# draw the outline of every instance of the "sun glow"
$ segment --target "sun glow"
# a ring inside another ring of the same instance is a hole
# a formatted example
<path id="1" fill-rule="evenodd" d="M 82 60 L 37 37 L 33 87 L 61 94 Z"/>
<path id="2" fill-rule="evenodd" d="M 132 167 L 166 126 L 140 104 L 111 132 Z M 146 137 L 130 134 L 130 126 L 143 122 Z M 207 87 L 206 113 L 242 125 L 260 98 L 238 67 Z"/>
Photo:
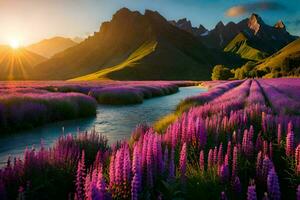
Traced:
<path id="1" fill-rule="evenodd" d="M 18 49 L 20 46 L 20 41 L 19 40 L 15 38 L 16 39 L 12 39 L 9 44 L 10 44 L 10 46 L 14 49 Z"/>

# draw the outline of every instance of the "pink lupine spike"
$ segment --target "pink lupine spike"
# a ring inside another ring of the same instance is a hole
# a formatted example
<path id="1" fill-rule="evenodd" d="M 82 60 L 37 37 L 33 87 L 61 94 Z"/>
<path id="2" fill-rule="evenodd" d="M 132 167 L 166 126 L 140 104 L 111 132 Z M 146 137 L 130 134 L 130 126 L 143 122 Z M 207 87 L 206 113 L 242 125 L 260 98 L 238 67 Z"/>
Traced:
<path id="1" fill-rule="evenodd" d="M 223 147 L 222 143 L 221 143 L 218 150 L 218 162 L 217 160 L 219 166 L 220 165 L 223 163 Z"/>
<path id="2" fill-rule="evenodd" d="M 277 132 L 277 144 L 280 144 L 281 143 L 282 135 L 282 130 L 280 122 L 278 125 Z"/>
<path id="3" fill-rule="evenodd" d="M 214 150 L 210 149 L 208 155 L 208 169 L 209 169 L 214 165 L 213 158 L 213 151 Z"/>
<path id="4" fill-rule="evenodd" d="M 289 156 L 293 156 L 294 152 L 294 135 L 293 131 L 292 131 L 288 132 L 288 133 L 286 137 L 286 155 Z"/>
<path id="5" fill-rule="evenodd" d="M 200 151 L 199 162 L 200 170 L 203 171 L 204 171 L 205 167 L 204 152 L 203 150 Z"/>
<path id="6" fill-rule="evenodd" d="M 186 174 L 187 158 L 187 147 L 185 142 L 182 146 L 180 154 L 180 167 L 181 177 L 184 182 Z"/>
<path id="7" fill-rule="evenodd" d="M 238 151 L 237 146 L 234 146 L 233 152 L 232 167 L 232 177 L 233 177 L 237 176 L 238 166 Z"/>
<path id="8" fill-rule="evenodd" d="M 115 183 L 115 156 L 113 153 L 110 159 L 109 172 L 109 179 L 110 177 L 109 183 L 110 187 L 114 187 L 113 186 Z"/>

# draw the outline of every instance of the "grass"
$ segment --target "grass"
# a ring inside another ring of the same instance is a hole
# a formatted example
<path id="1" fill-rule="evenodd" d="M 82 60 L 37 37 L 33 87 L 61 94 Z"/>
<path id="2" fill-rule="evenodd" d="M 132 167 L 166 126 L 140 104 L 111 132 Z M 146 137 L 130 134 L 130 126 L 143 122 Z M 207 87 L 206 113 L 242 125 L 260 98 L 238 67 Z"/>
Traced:
<path id="1" fill-rule="evenodd" d="M 119 64 L 115 66 L 109 67 L 100 71 L 83 76 L 72 79 L 69 80 L 72 81 L 83 81 L 100 80 L 107 79 L 107 75 L 113 72 L 122 70 L 123 69 L 127 67 L 134 67 L 136 63 L 139 60 L 150 54 L 155 50 L 157 43 L 156 41 L 148 41 L 150 42 L 146 42 L 142 45 L 127 58 L 126 60 Z"/>
<path id="2" fill-rule="evenodd" d="M 268 55 L 268 54 L 252 47 L 247 43 L 249 43 L 248 40 L 243 33 L 239 33 L 224 49 L 225 52 L 231 52 L 240 55 L 242 58 L 250 60 L 259 61 L 267 57 Z"/>

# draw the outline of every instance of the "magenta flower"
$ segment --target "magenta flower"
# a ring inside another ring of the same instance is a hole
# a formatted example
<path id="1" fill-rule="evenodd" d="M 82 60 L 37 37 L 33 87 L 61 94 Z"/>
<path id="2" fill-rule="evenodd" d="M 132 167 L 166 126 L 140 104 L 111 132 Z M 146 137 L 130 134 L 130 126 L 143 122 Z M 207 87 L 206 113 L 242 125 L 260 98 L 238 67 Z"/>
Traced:
<path id="1" fill-rule="evenodd" d="M 293 154 L 294 150 L 294 135 L 293 131 L 291 131 L 287 133 L 286 140 L 286 155 L 289 156 L 293 156 L 294 152 Z"/>
<path id="2" fill-rule="evenodd" d="M 204 171 L 205 167 L 204 152 L 203 150 L 200 151 L 199 162 L 200 170 L 203 171 Z"/>
<path id="3" fill-rule="evenodd" d="M 187 149 L 186 144 L 185 142 L 182 146 L 182 148 L 180 154 L 180 167 L 181 177 L 183 181 L 185 178 L 186 171 L 187 159 Z"/>
<path id="4" fill-rule="evenodd" d="M 174 157 L 175 151 L 173 147 L 171 150 L 171 156 L 169 164 L 169 177 L 167 177 L 171 180 L 173 180 L 175 177 L 175 168 Z"/>
<path id="5" fill-rule="evenodd" d="M 78 200 L 84 200 L 85 192 L 84 193 L 85 187 L 85 180 L 86 176 L 85 162 L 85 153 L 86 152 L 82 151 L 82 155 L 80 161 L 79 159 L 78 164 L 76 176 L 76 193 L 75 195 Z"/>
<path id="6" fill-rule="evenodd" d="M 256 190 L 255 185 L 249 185 L 248 187 L 247 196 L 247 200 L 257 200 Z"/>
<path id="7" fill-rule="evenodd" d="M 296 197 L 297 195 L 297 200 L 300 200 L 300 185 L 298 185 L 297 190 Z"/>
<path id="8" fill-rule="evenodd" d="M 133 158 L 133 167 L 132 165 L 133 178 L 131 184 L 131 199 L 134 200 L 138 200 L 139 194 L 140 190 L 141 192 L 142 178 L 141 163 L 140 159 L 138 146 L 136 146 L 134 147 Z"/>
<path id="9" fill-rule="evenodd" d="M 277 143 L 280 144 L 281 143 L 282 135 L 282 130 L 280 122 L 278 125 L 277 132 Z"/>
<path id="10" fill-rule="evenodd" d="M 234 146 L 233 152 L 232 167 L 232 177 L 238 176 L 237 175 L 238 165 L 237 161 L 238 163 L 238 150 L 236 146 Z"/>

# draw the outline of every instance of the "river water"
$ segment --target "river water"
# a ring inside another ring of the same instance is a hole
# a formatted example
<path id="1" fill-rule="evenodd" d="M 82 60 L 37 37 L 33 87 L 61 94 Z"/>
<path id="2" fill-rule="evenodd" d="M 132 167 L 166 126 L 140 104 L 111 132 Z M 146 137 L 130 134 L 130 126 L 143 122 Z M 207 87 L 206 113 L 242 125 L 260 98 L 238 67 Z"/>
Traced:
<path id="1" fill-rule="evenodd" d="M 25 148 L 34 146 L 38 149 L 42 141 L 45 147 L 51 146 L 58 137 L 63 134 L 62 127 L 64 127 L 64 133 L 69 133 L 76 134 L 78 128 L 81 130 L 88 130 L 95 128 L 97 132 L 101 133 L 107 136 L 110 144 L 120 140 L 129 138 L 132 130 L 140 123 L 146 123 L 151 124 L 165 115 L 173 111 L 178 103 L 186 97 L 195 95 L 205 91 L 205 89 L 196 86 L 194 87 L 184 87 L 180 88 L 179 92 L 174 94 L 145 100 L 142 104 L 119 106 L 115 106 L 99 105 L 97 109 L 97 116 L 93 118 L 68 121 L 53 123 L 37 128 L 0 137 L 0 166 L 4 164 L 9 156 L 14 157 L 22 155 Z"/>

